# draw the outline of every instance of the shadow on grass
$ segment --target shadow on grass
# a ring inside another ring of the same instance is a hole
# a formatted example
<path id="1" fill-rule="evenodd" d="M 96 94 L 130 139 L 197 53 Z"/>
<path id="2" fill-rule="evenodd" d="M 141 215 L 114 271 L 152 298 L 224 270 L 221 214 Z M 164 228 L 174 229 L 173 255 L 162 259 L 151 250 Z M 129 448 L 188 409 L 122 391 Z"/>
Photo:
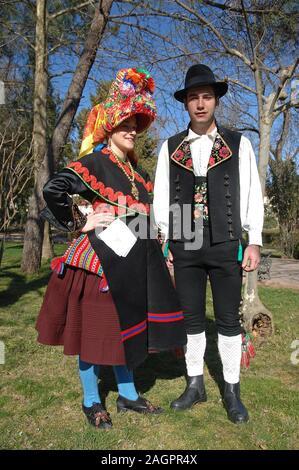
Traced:
<path id="1" fill-rule="evenodd" d="M 6 273 L 9 275 L 11 270 L 14 269 L 20 269 L 20 264 L 16 263 L 18 264 L 10 265 L 5 267 L 1 267 L 1 272 Z"/>
<path id="2" fill-rule="evenodd" d="M 1 307 L 7 307 L 15 303 L 24 295 L 32 291 L 42 288 L 46 286 L 48 282 L 50 274 L 48 270 L 45 272 L 40 274 L 38 278 L 30 280 L 23 275 L 8 271 L 0 275 L 0 277 L 10 278 L 6 290 L 2 291 L 1 296 Z"/>
<path id="3" fill-rule="evenodd" d="M 21 249 L 23 248 L 23 244 L 14 244 L 6 246 L 5 247 L 5 251 L 8 250 L 12 250 Z"/>
<path id="4" fill-rule="evenodd" d="M 184 359 L 178 359 L 173 352 L 164 352 L 150 355 L 145 362 L 134 371 L 134 379 L 137 390 L 142 393 L 149 391 L 155 384 L 156 380 L 162 379 L 170 381 L 182 376 L 186 376 L 185 362 Z M 222 364 L 218 353 L 217 340 L 217 334 L 214 321 L 207 319 L 206 324 L 207 346 L 205 356 L 205 362 L 212 378 L 218 386 L 221 396 L 223 391 L 223 385 Z M 111 391 L 117 392 L 117 387 L 112 367 L 108 366 L 102 366 L 100 373 L 100 392 L 103 403 Z"/>
<path id="5" fill-rule="evenodd" d="M 164 353 L 151 354 L 141 366 L 134 370 L 134 380 L 136 388 L 139 392 L 144 393 L 150 390 L 154 386 L 157 379 L 171 380 L 184 375 L 184 363 L 180 360 L 178 360 L 172 352 L 162 352 Z M 101 381 L 100 386 L 100 390 L 102 401 L 105 402 L 105 400 L 111 391 L 117 391 L 117 387 L 112 367 L 106 366 L 101 367 L 100 377 Z"/>

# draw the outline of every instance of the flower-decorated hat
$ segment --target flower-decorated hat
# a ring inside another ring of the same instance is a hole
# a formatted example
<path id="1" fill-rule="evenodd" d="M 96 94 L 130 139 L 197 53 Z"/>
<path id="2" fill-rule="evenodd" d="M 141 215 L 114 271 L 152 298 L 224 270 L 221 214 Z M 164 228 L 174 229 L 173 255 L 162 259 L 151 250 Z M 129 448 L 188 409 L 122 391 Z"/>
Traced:
<path id="1" fill-rule="evenodd" d="M 120 70 L 117 75 L 110 88 L 108 96 L 104 102 L 93 107 L 88 117 L 84 130 L 82 143 L 79 155 L 81 157 L 92 152 L 94 147 L 98 144 L 104 142 L 111 131 L 127 119 L 135 115 L 137 119 L 137 133 L 140 133 L 147 129 L 156 117 L 156 106 L 152 97 L 155 85 L 154 80 L 146 70 L 139 68 L 129 68 Z"/>

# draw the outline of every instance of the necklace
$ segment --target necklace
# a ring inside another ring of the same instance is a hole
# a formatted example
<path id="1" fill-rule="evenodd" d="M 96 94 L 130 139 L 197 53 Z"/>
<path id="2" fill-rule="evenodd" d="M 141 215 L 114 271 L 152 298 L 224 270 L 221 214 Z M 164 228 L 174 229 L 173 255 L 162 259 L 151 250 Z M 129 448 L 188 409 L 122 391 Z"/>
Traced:
<path id="1" fill-rule="evenodd" d="M 119 167 L 123 172 L 130 182 L 132 186 L 131 193 L 136 200 L 138 201 L 139 199 L 139 192 L 134 181 L 135 179 L 135 175 L 134 170 L 131 163 L 129 159 L 127 161 L 129 168 L 131 172 L 132 176 L 129 176 L 125 169 L 116 153 L 109 147 L 108 147 L 113 156 L 114 156 Z"/>

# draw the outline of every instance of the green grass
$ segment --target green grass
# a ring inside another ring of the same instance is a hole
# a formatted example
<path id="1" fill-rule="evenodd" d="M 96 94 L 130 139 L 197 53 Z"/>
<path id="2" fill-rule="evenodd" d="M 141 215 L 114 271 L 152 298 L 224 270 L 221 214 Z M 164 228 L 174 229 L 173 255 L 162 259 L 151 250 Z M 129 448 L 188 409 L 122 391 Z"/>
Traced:
<path id="1" fill-rule="evenodd" d="M 249 369 L 242 372 L 242 397 L 249 410 L 251 418 L 249 424 L 238 426 L 229 422 L 221 402 L 218 384 L 221 366 L 218 358 L 210 292 L 208 296 L 208 343 L 205 372 L 208 401 L 189 411 L 177 414 L 169 409 L 169 403 L 184 390 L 183 364 L 177 361 L 171 353 L 152 355 L 136 372 L 136 382 L 139 389 L 147 398 L 165 408 L 165 413 L 157 417 L 137 415 L 133 413 L 117 414 L 115 404 L 117 393 L 111 369 L 102 367 L 101 389 L 106 398 L 106 404 L 112 416 L 114 427 L 108 432 L 98 431 L 88 425 L 81 411 L 81 390 L 75 357 L 64 357 L 60 347 L 48 347 L 37 344 L 34 326 L 49 276 L 49 263 L 44 264 L 38 276 L 24 276 L 20 270 L 21 245 L 9 244 L 4 254 L 3 265 L 0 274 L 1 291 L 0 338 L 5 344 L 5 365 L 0 365 L 0 447 L 8 449 L 179 449 L 297 449 L 299 442 L 299 408 L 298 379 L 299 365 L 292 365 L 290 360 L 292 340 L 299 339 L 299 315 L 298 292 L 288 289 L 260 288 L 260 298 L 274 315 L 276 335 L 257 351 L 257 357 L 253 360 Z M 65 248 L 58 246 L 59 253 Z"/>

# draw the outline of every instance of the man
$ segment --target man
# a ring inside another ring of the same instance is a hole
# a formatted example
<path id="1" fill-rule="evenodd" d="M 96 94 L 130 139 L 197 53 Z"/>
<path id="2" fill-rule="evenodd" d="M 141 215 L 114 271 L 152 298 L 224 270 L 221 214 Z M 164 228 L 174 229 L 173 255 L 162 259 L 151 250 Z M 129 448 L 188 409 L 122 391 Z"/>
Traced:
<path id="1" fill-rule="evenodd" d="M 203 377 L 203 367 L 206 344 L 205 327 L 205 311 L 207 276 L 211 285 L 218 337 L 218 347 L 223 367 L 224 385 L 223 400 L 229 419 L 236 424 L 248 421 L 248 413 L 240 398 L 241 329 L 239 315 L 242 281 L 242 268 L 247 272 L 257 269 L 260 259 L 261 234 L 263 223 L 263 200 L 255 158 L 250 141 L 239 133 L 220 126 L 215 119 L 215 111 L 220 99 L 228 90 L 227 82 L 217 82 L 210 68 L 200 63 L 190 67 L 186 75 L 185 88 L 174 93 L 174 98 L 183 103 L 191 121 L 187 130 L 171 137 L 163 144 L 159 155 L 154 190 L 154 210 L 156 222 L 165 241 L 169 241 L 168 260 L 174 264 L 175 281 L 184 315 L 188 338 L 185 354 L 187 373 L 187 385 L 183 394 L 170 405 L 175 410 L 190 409 L 194 404 L 207 401 Z M 195 229 L 194 219 L 203 221 L 202 236 L 202 246 L 187 244 L 184 230 L 192 218 Z M 248 231 L 248 244 L 242 256 L 242 229 Z M 185 207 L 192 207 L 192 216 L 190 211 L 184 212 Z"/>

